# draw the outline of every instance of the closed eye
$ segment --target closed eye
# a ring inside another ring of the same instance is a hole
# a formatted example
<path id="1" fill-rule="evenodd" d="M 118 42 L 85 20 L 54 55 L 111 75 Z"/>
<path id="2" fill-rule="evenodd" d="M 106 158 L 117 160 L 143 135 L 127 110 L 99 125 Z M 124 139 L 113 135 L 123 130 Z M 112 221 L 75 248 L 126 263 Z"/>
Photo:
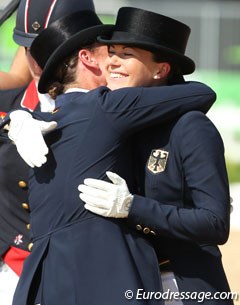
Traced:
<path id="1" fill-rule="evenodd" d="M 115 52 L 111 50 L 108 50 L 108 56 L 111 57 L 116 54 L 115 53 Z"/>
<path id="2" fill-rule="evenodd" d="M 127 57 L 131 57 L 135 55 L 131 53 L 124 52 L 123 55 Z"/>

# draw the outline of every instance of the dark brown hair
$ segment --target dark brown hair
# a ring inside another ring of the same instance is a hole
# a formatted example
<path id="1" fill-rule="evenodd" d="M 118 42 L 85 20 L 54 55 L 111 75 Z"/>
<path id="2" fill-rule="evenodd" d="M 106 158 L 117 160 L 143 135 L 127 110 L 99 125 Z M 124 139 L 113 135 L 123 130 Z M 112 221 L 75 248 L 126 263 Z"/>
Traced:
<path id="1" fill-rule="evenodd" d="M 54 74 L 55 77 L 54 77 L 56 81 L 48 85 L 48 93 L 52 99 L 56 99 L 57 96 L 63 93 L 66 86 L 71 83 L 76 79 L 76 69 L 78 61 L 78 51 L 77 51 L 66 59 L 66 60 L 57 67 Z"/>

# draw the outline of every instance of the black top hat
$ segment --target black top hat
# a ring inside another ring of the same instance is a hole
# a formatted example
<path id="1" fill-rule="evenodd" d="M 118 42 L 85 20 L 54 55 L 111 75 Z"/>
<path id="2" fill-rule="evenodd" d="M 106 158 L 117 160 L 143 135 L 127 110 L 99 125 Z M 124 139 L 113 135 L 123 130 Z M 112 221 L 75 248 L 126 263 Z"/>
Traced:
<path id="1" fill-rule="evenodd" d="M 44 93 L 47 91 L 47 87 L 50 82 L 56 81 L 54 78 L 54 73 L 57 66 L 76 51 L 87 45 L 94 43 L 99 35 L 108 35 L 112 29 L 113 25 L 103 25 L 94 11 L 80 11 L 60 19 L 54 22 L 35 39 L 32 44 L 30 50 L 32 56 L 43 70 L 42 74 L 39 81 L 38 87 L 39 93 Z"/>
<path id="2" fill-rule="evenodd" d="M 50 24 L 54 21 L 60 18 L 81 10 L 90 10 L 95 11 L 93 0 L 28 0 L 21 0 L 17 13 L 16 26 L 14 30 L 13 38 L 16 43 L 25 47 L 29 47 L 36 36 L 46 28 Z"/>
<path id="3" fill-rule="evenodd" d="M 107 37 L 99 36 L 98 41 L 109 45 L 114 44 L 121 44 L 138 47 L 144 49 L 154 52 L 161 52 L 165 55 L 170 56 L 173 60 L 180 68 L 182 74 L 191 74 L 195 69 L 195 64 L 193 60 L 184 55 L 191 29 L 186 25 L 178 21 L 168 17 L 152 12 L 137 8 L 129 7 L 123 7 L 119 9 L 116 22 L 111 36 Z"/>

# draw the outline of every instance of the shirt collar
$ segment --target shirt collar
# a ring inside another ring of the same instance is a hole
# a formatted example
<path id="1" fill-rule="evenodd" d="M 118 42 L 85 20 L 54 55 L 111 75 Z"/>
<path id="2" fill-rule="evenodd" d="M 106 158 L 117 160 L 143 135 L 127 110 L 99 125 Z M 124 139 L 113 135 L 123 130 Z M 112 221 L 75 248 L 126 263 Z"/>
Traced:
<path id="1" fill-rule="evenodd" d="M 90 91 L 88 89 L 78 88 L 70 88 L 66 90 L 65 93 L 78 92 L 82 92 L 86 93 Z"/>

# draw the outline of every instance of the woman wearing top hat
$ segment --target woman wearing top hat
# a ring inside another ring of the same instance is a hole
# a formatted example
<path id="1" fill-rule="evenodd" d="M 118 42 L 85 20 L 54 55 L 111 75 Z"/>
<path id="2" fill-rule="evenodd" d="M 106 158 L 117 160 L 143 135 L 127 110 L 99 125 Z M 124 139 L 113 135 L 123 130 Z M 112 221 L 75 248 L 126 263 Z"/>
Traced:
<path id="1" fill-rule="evenodd" d="M 138 86 L 138 88 L 127 88 L 111 91 L 105 86 L 88 91 L 106 83 L 103 73 L 103 63 L 107 47 L 95 41 L 98 35 L 107 35 L 112 27 L 102 25 L 97 16 L 90 12 L 82 12 L 60 20 L 53 24 L 36 39 L 31 47 L 31 53 L 43 70 L 39 83 L 40 93 L 49 92 L 56 96 L 56 109 L 51 113 L 32 113 L 35 117 L 49 121 L 56 120 L 58 125 L 55 131 L 46 136 L 50 151 L 46 164 L 30 172 L 31 231 L 33 238 L 32 252 L 25 264 L 23 273 L 15 295 L 13 304 L 22 305 L 40 303 L 45 305 L 56 304 L 70 305 L 85 304 L 128 304 L 132 290 L 133 296 L 132 304 L 162 304 L 158 299 L 136 299 L 137 290 L 156 291 L 161 289 L 157 256 L 148 239 L 137 231 L 126 226 L 124 219 L 104 218 L 87 211 L 79 200 L 77 186 L 87 177 L 104 178 L 106 170 L 115 170 L 122 174 L 129 182 L 133 182 L 131 167 L 129 136 L 146 126 L 178 116 L 189 109 L 196 108 L 205 112 L 213 102 L 215 95 L 211 90 L 202 84 L 192 83 L 170 87 L 160 87 L 163 64 L 153 58 L 150 50 L 124 49 L 122 56 L 130 60 L 127 66 L 130 73 L 113 68 L 108 78 L 110 87 L 116 87 L 115 82 L 124 82 L 117 87 L 125 87 L 124 78 L 129 80 L 127 86 Z M 21 123 L 21 131 L 11 135 L 20 151 L 21 132 L 26 128 L 29 133 L 29 114 L 25 114 L 25 118 Z M 183 40 L 179 55 L 187 73 L 194 69 L 194 63 L 183 55 L 187 38 Z M 123 218 L 127 215 L 129 196 L 120 208 Z M 183 37 L 189 34 L 189 28 L 182 24 Z M 49 42 L 45 49 L 42 43 L 47 37 Z M 19 112 L 10 114 L 11 119 L 15 119 Z M 35 152 L 31 151 L 30 160 L 34 160 Z M 152 86 L 156 88 L 141 88 L 139 85 Z M 24 147 L 29 146 L 24 137 Z M 33 123 L 30 132 L 35 128 Z M 134 75 L 131 71 L 133 63 Z M 165 71 L 169 69 L 166 63 Z"/>
<path id="2" fill-rule="evenodd" d="M 231 296 L 227 296 L 229 288 L 222 264 L 220 251 L 216 245 L 226 243 L 228 238 L 230 209 L 229 188 L 224 156 L 224 146 L 220 135 L 210 120 L 202 113 L 198 111 L 191 111 L 166 123 L 146 129 L 136 136 L 132 144 L 135 150 L 135 173 L 138 183 L 138 190 L 142 196 L 135 194 L 132 198 L 124 180 L 118 175 L 111 172 L 107 174 L 112 183 L 93 179 L 86 179 L 83 185 L 78 186 L 81 192 L 80 197 L 85 203 L 86 209 L 104 217 L 126 218 L 126 227 L 130 227 L 152 243 L 159 259 L 164 291 L 181 292 L 180 297 L 172 298 L 172 304 L 196 304 L 200 302 L 211 305 L 220 304 L 233 304 Z M 186 28 L 173 19 L 140 9 L 132 8 L 122 8 L 119 12 L 114 30 L 109 37 L 100 37 L 99 41 L 109 45 L 110 58 L 107 62 L 108 82 L 114 88 L 134 85 L 131 76 L 137 71 L 134 66 L 129 68 L 129 62 L 147 50 L 153 53 L 155 58 L 159 63 L 159 71 L 153 76 L 160 80 L 158 84 L 167 85 L 184 81 L 182 75 L 193 73 L 194 65 L 192 61 L 184 56 L 183 45 L 186 46 Z M 124 215 L 119 212 L 121 207 L 130 195 L 129 211 Z M 139 78 L 144 77 L 139 72 Z"/>

